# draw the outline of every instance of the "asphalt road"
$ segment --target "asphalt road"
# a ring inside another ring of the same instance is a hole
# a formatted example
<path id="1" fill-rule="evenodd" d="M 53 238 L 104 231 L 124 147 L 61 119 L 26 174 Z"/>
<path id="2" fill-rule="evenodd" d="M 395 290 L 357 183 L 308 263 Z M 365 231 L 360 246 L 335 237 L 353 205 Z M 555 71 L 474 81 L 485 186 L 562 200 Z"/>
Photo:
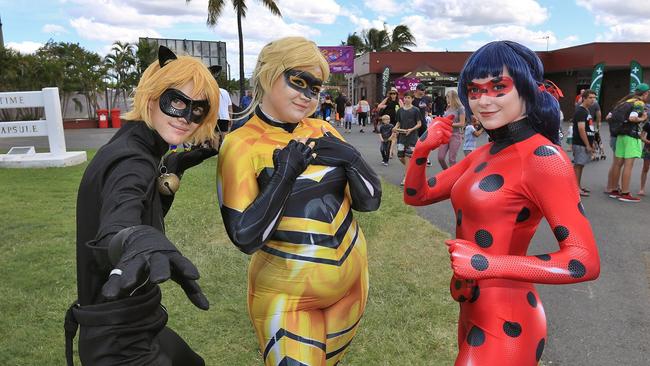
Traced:
<path id="1" fill-rule="evenodd" d="M 604 145 L 608 154 L 608 160 L 595 162 L 586 166 L 583 175 L 583 185 L 592 189 L 592 196 L 583 199 L 583 204 L 594 231 L 601 257 L 601 275 L 597 281 L 572 285 L 538 285 L 539 291 L 545 307 L 548 323 L 548 341 L 543 357 L 543 365 L 637 366 L 648 365 L 648 354 L 650 343 L 650 196 L 637 203 L 625 203 L 612 199 L 601 193 L 605 188 L 607 174 L 611 161 L 611 150 L 607 147 L 609 136 L 603 131 Z M 399 184 L 404 170 L 398 160 L 392 159 L 388 167 L 381 166 L 378 137 L 367 130 L 363 135 L 355 128 L 353 134 L 346 134 L 345 138 L 360 150 L 366 159 L 388 183 Z M 113 135 L 115 129 L 90 129 L 86 130 L 65 130 L 68 150 L 78 150 L 99 147 Z M 442 230 L 453 234 L 455 227 L 455 219 L 451 204 L 447 201 L 418 209 L 420 215 Z M 557 243 L 545 220 L 540 226 L 528 254 L 548 253 L 557 250 Z M 0 139 L 0 152 L 5 152 L 12 146 L 32 145 L 47 148 L 47 138 Z M 632 182 L 632 192 L 636 193 L 639 186 L 639 174 L 642 163 L 637 160 Z M 429 168 L 432 176 L 440 170 L 432 153 L 433 168 Z M 487 138 L 483 135 L 478 144 L 484 144 Z M 460 151 L 458 158 L 463 158 Z"/>

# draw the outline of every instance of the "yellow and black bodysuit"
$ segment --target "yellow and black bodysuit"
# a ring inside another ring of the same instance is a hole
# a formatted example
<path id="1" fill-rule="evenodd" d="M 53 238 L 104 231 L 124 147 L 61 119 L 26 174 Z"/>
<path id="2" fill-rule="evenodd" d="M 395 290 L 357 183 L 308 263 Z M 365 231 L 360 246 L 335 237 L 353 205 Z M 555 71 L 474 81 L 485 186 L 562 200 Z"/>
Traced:
<path id="1" fill-rule="evenodd" d="M 382 192 L 379 179 L 354 148 L 343 142 L 339 133 L 325 121 L 307 118 L 296 124 L 280 123 L 269 118 L 258 108 L 255 115 L 243 126 L 227 136 L 221 149 L 218 167 L 218 195 L 224 223 L 229 237 L 240 250 L 252 256 L 248 273 L 248 311 L 257 335 L 265 365 L 335 365 L 340 360 L 355 334 L 367 301 L 368 279 L 366 241 L 350 210 L 371 211 L 379 207 Z M 335 158 L 320 160 L 313 161 L 300 175 L 288 177 L 274 160 L 274 155 L 294 139 L 302 137 L 317 139 L 323 137 L 322 126 L 329 131 L 326 135 L 354 153 L 353 161 L 338 165 Z"/>

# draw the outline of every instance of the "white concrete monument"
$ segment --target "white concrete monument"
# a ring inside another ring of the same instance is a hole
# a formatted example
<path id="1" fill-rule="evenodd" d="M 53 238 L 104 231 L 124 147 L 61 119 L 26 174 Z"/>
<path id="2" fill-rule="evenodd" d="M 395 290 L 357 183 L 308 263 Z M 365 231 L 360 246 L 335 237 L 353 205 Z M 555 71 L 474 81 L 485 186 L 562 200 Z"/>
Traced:
<path id="1" fill-rule="evenodd" d="M 32 149 L 20 149 L 14 148 L 7 154 L 0 154 L 0 168 L 61 167 L 75 165 L 85 162 L 87 158 L 85 151 L 75 152 L 67 152 L 66 148 L 58 88 L 53 87 L 41 89 L 43 91 L 15 92 L 0 93 L 0 109 L 36 107 L 44 107 L 46 120 L 30 121 L 0 122 L 0 138 L 17 137 L 48 136 L 50 152 L 46 153 L 34 153 Z"/>

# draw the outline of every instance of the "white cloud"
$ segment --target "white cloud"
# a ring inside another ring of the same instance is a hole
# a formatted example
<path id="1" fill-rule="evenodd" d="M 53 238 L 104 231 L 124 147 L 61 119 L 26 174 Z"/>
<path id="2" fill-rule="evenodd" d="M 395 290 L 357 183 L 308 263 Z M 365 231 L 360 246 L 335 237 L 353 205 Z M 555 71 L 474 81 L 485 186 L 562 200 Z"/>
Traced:
<path id="1" fill-rule="evenodd" d="M 5 45 L 6 47 L 11 48 L 23 54 L 29 54 L 33 53 L 39 48 L 44 45 L 41 43 L 29 41 L 24 41 L 22 42 L 7 42 Z"/>
<path id="2" fill-rule="evenodd" d="M 356 32 L 360 35 L 363 30 L 367 30 L 371 28 L 379 29 L 383 29 L 386 24 L 386 18 L 382 17 L 379 17 L 375 19 L 369 19 L 355 15 L 350 13 L 347 16 L 349 20 L 355 27 L 350 34 Z"/>
<path id="3" fill-rule="evenodd" d="M 484 29 L 482 26 L 466 26 L 455 23 L 450 19 L 437 19 L 433 21 L 420 15 L 411 15 L 401 19 L 400 24 L 407 25 L 416 39 L 417 46 L 414 50 L 421 51 L 428 51 L 434 49 L 430 44 L 437 41 L 471 37 L 474 34 Z"/>
<path id="4" fill-rule="evenodd" d="M 394 0 L 364 0 L 364 4 L 366 8 L 370 9 L 374 12 L 378 14 L 393 15 L 397 14 L 404 10 L 404 4 L 400 3 Z"/>
<path id="5" fill-rule="evenodd" d="M 338 15 L 340 15 L 342 8 L 335 0 L 318 0 L 314 1 L 294 0 L 283 0 L 278 2 L 278 6 L 283 16 L 305 23 L 330 24 L 334 23 Z"/>
<path id="6" fill-rule="evenodd" d="M 438 21 L 446 19 L 458 24 L 462 24 L 474 26 L 481 25 L 509 24 L 530 25 L 537 25 L 542 23 L 548 19 L 548 10 L 540 5 L 536 0 L 493 0 L 482 2 L 478 2 L 475 0 L 441 0 L 437 1 L 423 0 L 413 0 L 411 9 L 418 9 L 431 19 L 433 24 Z"/>
<path id="7" fill-rule="evenodd" d="M 650 41 L 650 7 L 646 1 L 638 1 L 624 2 L 609 0 L 577 0 L 577 5 L 584 7 L 594 15 L 596 24 L 602 25 L 608 28 L 607 32 L 596 35 L 596 41 Z"/>
<path id="8" fill-rule="evenodd" d="M 77 32 L 81 37 L 90 40 L 96 40 L 112 42 L 117 41 L 137 42 L 139 37 L 147 37 L 160 38 L 160 33 L 150 28 L 130 28 L 107 24 L 99 22 L 92 18 L 80 17 L 75 19 L 70 20 L 70 24 Z"/>
<path id="9" fill-rule="evenodd" d="M 57 34 L 68 33 L 68 32 L 63 26 L 54 24 L 45 24 L 41 30 L 45 33 L 50 33 Z"/>

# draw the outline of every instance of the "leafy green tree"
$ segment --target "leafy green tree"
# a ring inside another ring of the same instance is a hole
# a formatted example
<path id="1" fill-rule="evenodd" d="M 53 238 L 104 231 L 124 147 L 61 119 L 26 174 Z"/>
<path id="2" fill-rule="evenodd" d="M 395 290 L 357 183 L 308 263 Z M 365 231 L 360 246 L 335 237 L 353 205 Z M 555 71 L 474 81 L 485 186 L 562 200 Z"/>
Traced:
<path id="1" fill-rule="evenodd" d="M 246 17 L 247 6 L 245 0 L 230 0 L 237 15 L 238 36 L 239 44 L 239 78 L 240 100 L 244 95 L 244 84 L 245 80 L 244 73 L 244 62 L 243 39 L 241 20 Z M 213 27 L 216 25 L 218 19 L 221 15 L 226 2 L 225 0 L 208 0 L 208 15 L 207 22 L 208 26 Z M 277 0 L 259 0 L 273 15 L 282 16 L 277 4 Z M 190 2 L 192 0 L 186 0 L 186 2 Z"/>

